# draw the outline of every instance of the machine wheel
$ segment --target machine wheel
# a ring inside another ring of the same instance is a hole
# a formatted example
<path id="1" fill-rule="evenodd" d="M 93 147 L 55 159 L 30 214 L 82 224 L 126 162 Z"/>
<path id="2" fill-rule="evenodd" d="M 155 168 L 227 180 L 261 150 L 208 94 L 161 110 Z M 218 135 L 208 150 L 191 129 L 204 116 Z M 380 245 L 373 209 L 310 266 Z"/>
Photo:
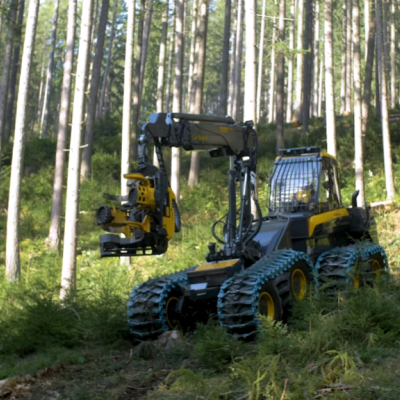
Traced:
<path id="1" fill-rule="evenodd" d="M 366 284 L 372 286 L 375 279 L 385 273 L 385 261 L 384 257 L 381 253 L 377 253 L 368 257 L 366 261 L 367 265 L 364 279 Z"/>
<path id="2" fill-rule="evenodd" d="M 291 292 L 291 296 L 293 300 L 304 300 L 306 297 L 309 290 L 312 279 L 310 266 L 304 261 L 300 261 L 290 267 L 289 274 L 290 288 Z"/>
<path id="3" fill-rule="evenodd" d="M 260 291 L 258 298 L 258 314 L 262 315 L 277 321 L 282 320 L 283 312 L 281 300 L 276 286 L 272 280 L 265 282 Z"/>

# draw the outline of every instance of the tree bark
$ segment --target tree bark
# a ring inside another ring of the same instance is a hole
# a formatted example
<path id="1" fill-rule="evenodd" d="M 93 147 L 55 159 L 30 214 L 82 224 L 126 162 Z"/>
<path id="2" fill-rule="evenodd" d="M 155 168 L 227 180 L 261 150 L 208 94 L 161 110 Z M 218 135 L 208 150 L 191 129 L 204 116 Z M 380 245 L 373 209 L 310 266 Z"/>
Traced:
<path id="1" fill-rule="evenodd" d="M 346 110 L 346 95 L 347 91 L 346 87 L 347 61 L 347 0 L 343 0 L 343 11 L 342 32 L 341 65 L 341 75 L 340 98 L 340 115 L 344 114 Z"/>
<path id="2" fill-rule="evenodd" d="M 305 24 L 304 43 L 303 48 L 308 51 L 304 56 L 303 73 L 303 100 L 302 117 L 303 133 L 308 132 L 309 121 L 310 117 L 310 108 L 312 88 L 313 50 L 313 0 L 306 0 L 306 19 Z"/>
<path id="3" fill-rule="evenodd" d="M 395 49 L 396 45 L 395 16 L 395 7 L 394 0 L 391 0 L 391 11 L 390 34 L 390 67 L 391 71 L 390 75 L 391 91 L 391 109 L 395 108 L 396 104 L 396 53 Z"/>
<path id="4" fill-rule="evenodd" d="M 40 138 L 43 138 L 47 136 L 48 119 L 49 115 L 51 93 L 52 89 L 52 85 L 54 68 L 54 59 L 57 33 L 59 2 L 59 0 L 55 0 L 53 19 L 50 48 L 49 61 L 47 70 L 46 81 L 46 87 L 45 91 L 44 104 L 42 112 L 41 123 L 41 127 Z"/>
<path id="5" fill-rule="evenodd" d="M 272 41 L 271 58 L 270 81 L 270 91 L 269 89 L 270 94 L 269 98 L 268 115 L 268 122 L 271 123 L 275 122 L 275 56 L 275 47 L 276 33 L 275 18 L 274 16 L 272 26 Z"/>
<path id="6" fill-rule="evenodd" d="M 368 50 L 369 32 L 370 12 L 369 0 L 364 0 L 364 22 L 365 42 L 365 63 L 367 60 Z"/>
<path id="7" fill-rule="evenodd" d="M 25 123 L 26 125 L 26 113 L 28 98 L 29 85 L 37 23 L 39 6 L 39 0 L 30 0 L 29 9 L 27 19 L 21 69 L 23 72 L 20 77 L 16 114 L 16 121 L 11 170 L 7 223 L 6 256 L 6 275 L 8 279 L 13 281 L 19 279 L 21 274 L 20 266 L 19 245 L 19 232 L 21 193 L 21 186 L 26 136 Z"/>
<path id="8" fill-rule="evenodd" d="M 294 67 L 293 63 L 294 59 L 293 54 L 294 47 L 295 25 L 295 8 L 296 4 L 295 0 L 291 0 L 290 11 L 290 15 L 291 23 L 290 21 L 289 42 L 289 51 L 290 53 L 288 59 L 288 72 L 287 95 L 286 120 L 287 124 L 288 123 L 292 122 L 293 101 L 293 67 Z"/>
<path id="9" fill-rule="evenodd" d="M 256 123 L 258 123 L 260 119 L 261 109 L 261 99 L 262 85 L 262 81 L 263 73 L 262 75 L 263 67 L 264 44 L 265 26 L 265 16 L 266 0 L 263 0 L 262 9 L 261 24 L 260 41 L 259 50 L 258 63 L 257 86 L 256 112 Z"/>
<path id="10" fill-rule="evenodd" d="M 69 153 L 68 174 L 66 200 L 66 209 L 63 252 L 63 260 L 60 297 L 65 298 L 69 292 L 76 288 L 76 258 L 77 236 L 77 225 L 79 214 L 80 154 L 81 134 L 81 124 L 83 111 L 84 97 L 85 77 L 87 62 L 88 49 L 90 36 L 90 19 L 93 0 L 85 0 L 83 4 L 81 20 L 80 36 L 78 58 L 75 79 L 75 89 L 73 103 L 73 108 L 71 134 Z"/>
<path id="11" fill-rule="evenodd" d="M 77 4 L 77 0 L 69 0 L 68 11 L 68 20 L 66 44 L 66 51 L 65 56 L 60 108 L 58 129 L 55 171 L 52 202 L 51 221 L 47 243 L 52 248 L 58 248 L 60 243 L 61 231 L 61 218 L 63 202 L 63 189 L 65 162 L 65 151 L 68 129 L 73 67 L 76 30 Z"/>
<path id="12" fill-rule="evenodd" d="M 320 69 L 319 80 L 319 86 L 318 105 L 318 117 L 322 117 L 322 107 L 323 89 L 323 80 L 324 72 L 323 65 L 324 67 L 323 61 L 323 57 L 321 57 L 319 71 Z"/>
<path id="13" fill-rule="evenodd" d="M 381 119 L 381 105 L 380 84 L 380 62 L 378 58 L 378 41 L 377 38 L 375 42 L 376 49 L 376 53 L 375 74 L 375 118 L 377 119 Z"/>
<path id="14" fill-rule="evenodd" d="M 106 91 L 110 70 L 112 54 L 112 50 L 115 33 L 115 26 L 118 7 L 118 0 L 114 0 L 114 4 L 112 24 L 111 29 L 108 49 L 107 56 L 107 61 L 105 70 L 103 78 L 102 86 L 98 111 L 98 118 L 101 118 L 103 116 Z"/>
<path id="15" fill-rule="evenodd" d="M 347 0 L 347 14 L 346 23 L 347 21 L 346 40 L 347 45 L 346 48 L 346 101 L 345 114 L 349 114 L 352 110 L 352 106 L 351 97 L 352 91 L 351 76 L 352 74 L 351 69 L 352 61 L 351 57 L 352 41 L 352 27 L 351 23 L 352 19 L 352 0 Z"/>
<path id="16" fill-rule="evenodd" d="M 4 143 L 8 143 L 10 136 L 13 122 L 14 108 L 16 86 L 17 80 L 17 76 L 20 70 L 20 50 L 22 27 L 24 14 L 25 4 L 25 0 L 20 0 L 18 13 L 17 26 L 15 30 L 14 44 L 13 49 L 13 56 L 11 72 L 7 103 L 7 108 L 5 118 L 5 122 L 4 135 L 3 139 Z"/>
<path id="17" fill-rule="evenodd" d="M 146 7 L 145 17 L 143 31 L 143 36 L 142 51 L 140 63 L 139 97 L 139 104 L 141 104 L 144 82 L 146 64 L 148 51 L 148 45 L 149 41 L 151 24 L 153 12 L 153 0 L 148 0 Z M 139 109 L 139 117 L 140 115 L 140 107 Z"/>
<path id="18" fill-rule="evenodd" d="M 318 109 L 319 79 L 319 33 L 320 35 L 319 28 L 319 0 L 315 0 L 315 6 L 314 29 L 314 58 L 313 63 L 314 61 L 313 68 L 313 90 L 312 113 L 313 117 L 318 115 Z"/>
<path id="19" fill-rule="evenodd" d="M 91 173 L 91 160 L 93 145 L 93 138 L 97 103 L 102 61 L 103 60 L 104 48 L 105 34 L 108 18 L 109 0 L 103 0 L 102 5 L 97 35 L 96 51 L 93 63 L 93 67 L 88 106 L 86 124 L 84 144 L 85 145 L 81 165 L 81 179 L 83 180 L 88 179 Z"/>
<path id="20" fill-rule="evenodd" d="M 383 0 L 383 4 L 382 11 L 383 12 L 382 19 L 383 24 L 382 26 L 384 45 L 385 62 L 384 66 L 386 75 L 386 82 L 387 86 L 386 90 L 388 103 L 389 106 L 390 96 L 389 98 L 390 92 L 390 62 L 390 35 L 389 31 L 390 27 L 389 22 L 390 0 Z"/>
<path id="21" fill-rule="evenodd" d="M 360 191 L 357 200 L 357 206 L 362 207 L 365 201 L 364 184 L 364 165 L 362 131 L 361 86 L 361 61 L 360 38 L 360 13 L 359 0 L 352 0 L 352 13 L 353 21 L 352 19 L 353 35 L 353 47 L 354 51 L 353 56 L 354 95 L 354 129 L 355 151 L 355 167 L 356 189 Z"/>
<path id="22" fill-rule="evenodd" d="M 364 91 L 362 101 L 362 128 L 363 142 L 365 143 L 368 125 L 369 113 L 371 98 L 371 91 L 373 71 L 374 52 L 375 44 L 376 27 L 375 23 L 376 21 L 373 9 L 371 11 L 370 16 L 368 33 L 369 35 L 367 45 L 367 57 L 365 69 Z"/>
<path id="23" fill-rule="evenodd" d="M 298 14 L 297 37 L 297 48 L 298 52 L 296 57 L 297 63 L 296 79 L 295 92 L 296 99 L 294 112 L 296 121 L 300 122 L 302 113 L 303 89 L 302 85 L 303 83 L 303 58 L 304 56 L 302 52 L 303 48 L 303 37 L 304 35 L 303 22 L 304 0 L 298 0 Z"/>
<path id="24" fill-rule="evenodd" d="M 327 147 L 328 153 L 335 157 L 337 156 L 336 133 L 335 108 L 334 95 L 334 81 L 333 58 L 333 40 L 332 21 L 333 15 L 332 0 L 325 0 L 324 24 L 325 38 L 325 105 L 326 109 L 325 113 L 326 117 Z"/>
<path id="25" fill-rule="evenodd" d="M 385 62 L 385 55 L 382 30 L 382 9 L 381 0 L 376 0 L 376 13 L 377 35 L 377 57 L 379 64 L 380 88 L 381 119 L 383 143 L 384 161 L 387 200 L 395 197 L 395 190 L 393 174 L 392 157 L 389 124 L 388 117 L 387 94 Z M 385 25 L 383 28 L 386 29 Z"/>
<path id="26" fill-rule="evenodd" d="M 172 93 L 171 94 L 172 78 L 172 70 L 174 54 L 175 42 L 175 12 L 173 12 L 172 21 L 171 32 L 169 42 L 169 50 L 168 63 L 167 80 L 166 95 L 165 108 L 165 112 L 169 112 L 171 107 Z"/>
<path id="27" fill-rule="evenodd" d="M 237 26 L 236 39 L 235 70 L 233 84 L 234 88 L 232 102 L 232 109 L 231 113 L 234 120 L 237 121 L 240 119 L 241 95 L 241 79 L 242 65 L 243 43 L 243 0 L 237 0 Z"/>
<path id="28" fill-rule="evenodd" d="M 184 10 L 184 4 L 183 0 L 175 0 L 175 10 L 176 14 L 175 27 L 175 75 L 174 80 L 173 103 L 173 112 L 181 112 L 182 94 L 182 82 L 183 60 L 184 36 L 183 28 Z M 171 153 L 171 188 L 175 194 L 177 203 L 179 203 L 180 197 L 180 161 L 181 155 L 180 148 L 172 148 Z M 203 7 L 204 1 L 201 7 Z"/>
<path id="29" fill-rule="evenodd" d="M 285 72 L 284 55 L 281 48 L 278 53 L 277 66 L 277 77 L 276 100 L 276 113 L 277 133 L 277 137 L 276 150 L 278 155 L 278 150 L 284 148 L 284 78 Z M 279 7 L 279 12 L 278 39 L 280 43 L 284 43 L 285 39 L 285 1 L 281 1 Z"/>
<path id="30" fill-rule="evenodd" d="M 9 18 L 6 38 L 6 42 L 4 52 L 2 74 L 0 86 L 0 155 L 1 151 L 4 134 L 5 116 L 6 107 L 10 73 L 12 57 L 15 26 L 18 4 L 18 0 L 11 0 L 9 12 Z M 0 163 L 1 166 L 1 160 Z"/>
<path id="31" fill-rule="evenodd" d="M 189 65 L 188 78 L 187 99 L 187 108 L 188 112 L 189 112 L 193 98 L 193 84 L 192 86 L 193 75 L 194 63 L 195 39 L 197 22 L 198 2 L 197 0 L 193 0 L 192 5 L 192 13 L 191 36 L 190 48 Z"/>
<path id="32" fill-rule="evenodd" d="M 235 66 L 236 68 L 236 43 L 237 25 L 237 21 L 238 13 L 237 6 L 238 0 L 232 0 L 234 3 L 233 20 L 233 24 L 231 32 L 231 40 L 230 38 L 231 46 L 231 52 L 229 72 L 230 79 L 228 89 L 229 94 L 228 97 L 228 111 L 229 115 L 232 115 L 232 107 L 234 92 Z"/>
<path id="33" fill-rule="evenodd" d="M 224 33 L 223 41 L 222 58 L 222 68 L 220 90 L 220 102 L 219 113 L 224 116 L 227 115 L 228 84 L 229 70 L 229 43 L 231 24 L 231 4 L 232 0 L 225 0 L 225 10 Z"/>

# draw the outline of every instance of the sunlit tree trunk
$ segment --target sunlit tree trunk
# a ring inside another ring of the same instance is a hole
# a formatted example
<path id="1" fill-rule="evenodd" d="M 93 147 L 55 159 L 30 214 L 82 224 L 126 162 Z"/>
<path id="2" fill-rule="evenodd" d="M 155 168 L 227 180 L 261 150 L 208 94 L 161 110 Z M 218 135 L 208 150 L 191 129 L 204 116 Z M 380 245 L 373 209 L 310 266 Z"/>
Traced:
<path id="1" fill-rule="evenodd" d="M 98 117 L 101 118 L 103 114 L 104 110 L 104 105 L 107 85 L 109 78 L 110 67 L 111 65 L 112 51 L 115 33 L 115 28 L 118 6 L 118 0 L 114 0 L 114 5 L 112 22 L 110 35 L 107 56 L 107 61 L 105 70 L 103 78 L 101 93 L 100 98 L 98 110 Z"/>
<path id="2" fill-rule="evenodd" d="M 193 74 L 193 99 L 191 105 L 190 112 L 196 114 L 201 114 L 202 110 L 203 97 L 204 77 L 205 63 L 207 39 L 208 14 L 209 0 L 200 0 L 199 5 L 199 10 L 198 21 L 195 45 L 195 54 Z M 199 180 L 199 172 L 200 166 L 199 153 L 195 151 L 191 153 L 191 162 L 188 183 L 191 187 L 197 184 Z"/>
<path id="3" fill-rule="evenodd" d="M 277 154 L 279 149 L 284 148 L 284 93 L 285 95 L 284 86 L 285 70 L 284 55 L 281 49 L 278 53 L 277 62 L 277 76 L 276 99 L 276 112 L 277 134 L 277 139 L 276 146 Z M 279 5 L 278 41 L 283 44 L 285 40 L 285 1 L 281 1 Z"/>
<path id="4" fill-rule="evenodd" d="M 298 0 L 298 13 L 297 36 L 297 47 L 298 52 L 296 58 L 297 62 L 296 63 L 297 68 L 296 73 L 295 98 L 296 96 L 294 113 L 296 121 L 301 121 L 302 108 L 303 94 L 303 86 L 302 88 L 303 80 L 303 54 L 301 51 L 303 48 L 303 37 L 304 35 L 303 22 L 304 0 Z"/>
<path id="5" fill-rule="evenodd" d="M 395 196 L 395 191 L 393 173 L 392 157 L 389 126 L 388 115 L 387 96 L 386 73 L 384 66 L 385 66 L 385 59 L 383 38 L 382 29 L 382 7 L 381 0 L 376 0 L 376 17 L 377 39 L 377 58 L 379 65 L 380 87 L 381 119 L 383 143 L 384 161 L 386 188 L 386 195 L 389 200 Z M 386 29 L 385 25 L 383 28 Z"/>
<path id="6" fill-rule="evenodd" d="M 66 51 L 64 65 L 64 71 L 61 96 L 61 104 L 60 108 L 58 129 L 55 171 L 52 203 L 51 220 L 49 234 L 47 241 L 51 248 L 56 248 L 59 246 L 61 233 L 61 219 L 63 200 L 63 187 L 65 163 L 65 152 L 68 130 L 69 115 L 74 57 L 76 26 L 77 0 L 69 0 L 68 13 L 68 20 L 66 44 Z"/>
<path id="7" fill-rule="evenodd" d="M 313 90 L 312 111 L 312 115 L 317 117 L 318 113 L 318 109 L 319 79 L 319 33 L 320 35 L 319 28 L 319 0 L 315 0 L 315 4 L 314 31 L 314 58 L 313 63 L 314 61 L 313 70 Z"/>
<path id="8" fill-rule="evenodd" d="M 346 44 L 347 42 L 346 51 L 346 101 L 345 114 L 351 113 L 352 109 L 352 100 L 351 102 L 352 88 L 351 82 L 352 70 L 351 66 L 352 64 L 351 54 L 352 46 L 352 23 L 351 25 L 352 17 L 352 0 L 346 0 L 347 2 L 346 7 L 347 5 L 347 16 L 346 20 L 347 24 L 346 35 Z"/>
<path id="9" fill-rule="evenodd" d="M 18 13 L 17 26 L 15 30 L 14 44 L 13 49 L 13 55 L 9 88 L 8 93 L 7 106 L 5 118 L 5 123 L 4 134 L 3 139 L 4 143 L 8 143 L 11 134 L 14 112 L 15 95 L 17 79 L 17 76 L 20 70 L 20 50 L 22 27 L 25 5 L 25 0 L 20 0 Z"/>
<path id="10" fill-rule="evenodd" d="M 183 63 L 184 35 L 183 29 L 184 9 L 184 5 L 183 0 L 175 0 L 175 10 L 176 14 L 175 27 L 175 75 L 174 80 L 173 101 L 172 112 L 181 112 L 182 94 L 182 79 Z M 175 194 L 177 203 L 179 203 L 180 197 L 180 165 L 181 153 L 180 148 L 171 148 L 171 188 Z"/>
<path id="11" fill-rule="evenodd" d="M 390 32 L 390 51 L 391 71 L 390 75 L 391 91 L 391 108 L 395 108 L 396 104 L 396 53 L 395 49 L 396 45 L 395 14 L 395 0 L 391 0 L 391 9 Z"/>
<path id="12" fill-rule="evenodd" d="M 108 18 L 109 0 L 103 0 L 102 5 L 97 35 L 96 50 L 93 65 L 92 78 L 91 78 L 89 98 L 86 123 L 84 143 L 85 147 L 84 147 L 81 165 L 81 179 L 83 180 L 88 179 L 91 173 L 91 160 L 93 145 L 93 139 L 95 123 L 95 118 L 98 96 L 98 92 L 100 80 L 102 60 L 103 60 L 105 35 Z"/>
<path id="13" fill-rule="evenodd" d="M 319 80 L 319 85 L 318 104 L 318 117 L 321 117 L 322 115 L 322 111 L 323 85 L 324 70 L 323 57 L 321 57 L 319 71 L 320 69 Z"/>
<path id="14" fill-rule="evenodd" d="M 227 113 L 232 116 L 232 105 L 234 93 L 234 80 L 235 76 L 236 58 L 236 45 L 237 23 L 237 6 L 238 0 L 232 0 L 234 4 L 233 17 L 233 21 L 231 33 L 231 37 L 230 42 L 231 42 L 230 59 L 229 76 L 230 76 L 228 88 L 229 95 L 228 96 L 228 109 Z"/>
<path id="15" fill-rule="evenodd" d="M 143 89 L 145 73 L 146 64 L 148 51 L 148 46 L 150 34 L 151 24 L 153 12 L 153 0 L 148 0 L 146 5 L 146 9 L 143 30 L 143 36 L 142 51 L 140 63 L 140 73 L 139 88 L 140 86 L 139 95 L 139 104 L 141 104 Z M 140 108 L 139 110 L 139 116 L 140 114 Z"/>
<path id="16" fill-rule="evenodd" d="M 347 57 L 347 0 L 343 0 L 343 7 L 342 36 L 341 59 L 341 75 L 340 98 L 340 115 L 344 115 L 346 108 L 346 96 L 347 90 L 346 92 Z"/>
<path id="17" fill-rule="evenodd" d="M 71 134 L 69 153 L 68 174 L 66 200 L 66 210 L 64 236 L 63 259 L 60 297 L 63 298 L 67 295 L 69 291 L 74 289 L 76 285 L 76 258 L 77 236 L 77 226 L 79 215 L 80 151 L 83 107 L 84 99 L 85 75 L 86 71 L 89 40 L 90 38 L 90 19 L 93 0 L 85 0 L 83 4 L 81 20 L 80 35 L 77 65 L 75 79 L 75 89 L 73 103 L 73 108 Z"/>
<path id="18" fill-rule="evenodd" d="M 262 85 L 262 81 L 263 73 L 262 75 L 263 67 L 264 44 L 265 26 L 265 14 L 266 0 L 263 0 L 262 8 L 261 23 L 260 41 L 259 50 L 258 63 L 257 86 L 256 112 L 256 123 L 258 123 L 260 119 L 261 111 L 261 99 Z"/>
<path id="19" fill-rule="evenodd" d="M 198 2 L 197 0 L 192 0 L 192 13 L 191 30 L 191 34 L 189 64 L 188 78 L 187 101 L 187 109 L 189 112 L 193 99 L 193 87 L 192 83 L 193 77 L 194 61 L 195 43 L 195 39 L 197 22 Z"/>
<path id="20" fill-rule="evenodd" d="M 21 69 L 23 72 L 20 77 L 16 114 L 16 123 L 15 127 L 11 171 L 9 196 L 7 220 L 6 257 L 6 275 L 8 279 L 13 281 L 19 279 L 21 272 L 20 267 L 19 244 L 19 231 L 21 196 L 21 186 L 26 136 L 26 115 L 30 77 L 34 47 L 38 16 L 39 4 L 39 0 L 30 0 L 26 26 Z"/>
<path id="21" fill-rule="evenodd" d="M 238 121 L 240 120 L 241 94 L 241 79 L 242 65 L 243 43 L 243 0 L 237 0 L 237 20 L 236 43 L 236 53 L 235 58 L 236 62 L 234 74 L 234 79 L 232 83 L 231 83 L 234 87 L 232 102 L 232 109 L 231 113 L 234 120 Z"/>
<path id="22" fill-rule="evenodd" d="M 385 62 L 384 66 L 386 75 L 386 81 L 387 87 L 386 89 L 388 105 L 389 107 L 390 101 L 390 60 L 390 32 L 389 34 L 390 27 L 389 22 L 390 4 L 390 0 L 383 0 L 382 5 L 382 24 L 383 40 L 384 46 Z"/>
<path id="23" fill-rule="evenodd" d="M 294 48 L 295 23 L 295 8 L 296 4 L 295 0 L 291 0 L 290 11 L 290 16 L 291 22 L 290 20 L 289 43 L 289 48 L 290 54 L 288 58 L 288 72 L 287 95 L 286 120 L 287 124 L 292 121 L 293 99 L 293 69 L 294 65 L 293 64 L 294 58 L 292 52 Z"/>
<path id="24" fill-rule="evenodd" d="M 231 23 L 231 4 L 232 0 L 225 0 L 225 10 L 224 33 L 223 41 L 222 58 L 222 68 L 220 90 L 220 104 L 219 111 L 221 115 L 225 116 L 227 113 L 228 82 L 229 72 L 229 43 Z"/>
<path id="25" fill-rule="evenodd" d="M 270 75 L 270 88 L 269 92 L 270 94 L 269 98 L 268 115 L 268 122 L 270 123 L 275 122 L 275 46 L 276 34 L 275 17 L 273 18 L 272 29 L 273 29 L 272 36 L 271 62 Z"/>
<path id="26" fill-rule="evenodd" d="M 49 61 L 47 70 L 46 81 L 46 85 L 44 101 L 41 120 L 41 128 L 40 137 L 42 138 L 47 136 L 48 119 L 49 115 L 51 93 L 52 89 L 52 85 L 54 69 L 54 60 L 56 43 L 59 8 L 59 0 L 55 0 L 52 29 L 50 47 Z"/>
<path id="27" fill-rule="evenodd" d="M 172 78 L 172 71 L 174 54 L 175 42 L 175 12 L 173 12 L 172 21 L 171 31 L 169 41 L 169 50 L 168 63 L 167 80 L 166 95 L 165 108 L 165 112 L 169 112 L 171 107 L 172 93 L 171 94 Z"/>
<path id="28" fill-rule="evenodd" d="M 313 0 L 306 0 L 306 9 L 305 7 L 306 15 L 305 24 L 304 39 L 304 43 L 303 48 L 308 51 L 304 54 L 303 69 L 303 98 L 302 119 L 303 131 L 304 133 L 308 132 L 309 121 L 310 117 L 310 109 L 312 88 L 313 50 Z"/>
<path id="29" fill-rule="evenodd" d="M 380 62 L 378 59 L 378 41 L 377 38 L 375 42 L 376 49 L 376 53 L 375 74 L 375 118 L 377 119 L 381 119 L 381 105 L 380 84 Z"/>
<path id="30" fill-rule="evenodd" d="M 333 15 L 332 0 L 325 0 L 324 21 L 325 43 L 324 45 L 325 49 L 325 93 L 326 123 L 327 145 L 327 149 L 328 153 L 335 157 L 337 156 L 336 133 L 335 108 L 334 95 L 334 81 L 333 58 L 333 40 L 332 21 Z"/>
<path id="31" fill-rule="evenodd" d="M 370 11 L 369 0 L 364 0 L 364 30 L 365 36 L 364 34 L 365 42 L 365 62 L 367 59 L 368 49 L 369 33 L 370 13 Z"/>

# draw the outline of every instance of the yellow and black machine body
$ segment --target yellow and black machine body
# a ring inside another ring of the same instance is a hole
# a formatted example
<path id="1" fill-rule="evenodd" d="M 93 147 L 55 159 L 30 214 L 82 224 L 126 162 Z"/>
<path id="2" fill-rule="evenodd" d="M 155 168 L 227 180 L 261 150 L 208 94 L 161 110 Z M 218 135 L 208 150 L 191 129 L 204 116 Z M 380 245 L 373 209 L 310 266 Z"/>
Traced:
<path id="1" fill-rule="evenodd" d="M 143 126 L 139 142 L 139 167 L 135 173 L 126 175 L 130 189 L 127 196 L 103 196 L 123 204 L 114 207 L 102 206 L 97 213 L 98 224 L 110 233 L 100 237 L 102 256 L 135 256 L 161 254 L 167 250 L 168 243 L 181 225 L 175 196 L 169 185 L 161 150 L 163 146 L 183 148 L 187 150 L 208 150 L 211 157 L 229 157 L 228 188 L 229 209 L 227 214 L 213 224 L 211 231 L 215 241 L 209 244 L 205 262 L 180 272 L 152 279 L 134 288 L 128 303 L 128 322 L 135 340 L 148 340 L 169 329 L 186 329 L 208 318 L 210 314 L 216 315 L 220 324 L 239 337 L 248 338 L 257 333 L 260 314 L 278 320 L 285 320 L 294 301 L 304 299 L 311 286 L 335 288 L 343 284 L 350 285 L 354 291 L 364 282 L 370 282 L 388 269 L 386 253 L 378 243 L 375 219 L 370 215 L 368 204 L 357 208 L 357 190 L 353 196 L 351 205 L 347 207 L 342 204 L 339 181 L 338 164 L 335 158 L 315 147 L 282 149 L 275 161 L 268 185 L 268 215 L 262 216 L 256 193 L 257 137 L 252 122 L 237 123 L 228 117 L 170 113 L 166 114 L 152 114 L 148 123 Z M 159 163 L 159 169 L 149 163 L 147 147 L 150 139 L 153 140 Z"/>

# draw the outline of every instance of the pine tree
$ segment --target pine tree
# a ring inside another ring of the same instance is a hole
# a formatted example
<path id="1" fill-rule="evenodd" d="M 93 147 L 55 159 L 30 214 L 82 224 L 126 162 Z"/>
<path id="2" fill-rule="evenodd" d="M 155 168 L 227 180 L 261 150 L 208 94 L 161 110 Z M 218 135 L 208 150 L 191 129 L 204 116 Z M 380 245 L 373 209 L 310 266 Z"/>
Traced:
<path id="1" fill-rule="evenodd" d="M 228 88 L 229 66 L 229 43 L 231 23 L 231 4 L 232 0 L 225 0 L 225 10 L 224 33 L 223 41 L 222 58 L 221 85 L 220 86 L 220 104 L 219 113 L 224 116 L 227 115 L 227 104 Z"/>

